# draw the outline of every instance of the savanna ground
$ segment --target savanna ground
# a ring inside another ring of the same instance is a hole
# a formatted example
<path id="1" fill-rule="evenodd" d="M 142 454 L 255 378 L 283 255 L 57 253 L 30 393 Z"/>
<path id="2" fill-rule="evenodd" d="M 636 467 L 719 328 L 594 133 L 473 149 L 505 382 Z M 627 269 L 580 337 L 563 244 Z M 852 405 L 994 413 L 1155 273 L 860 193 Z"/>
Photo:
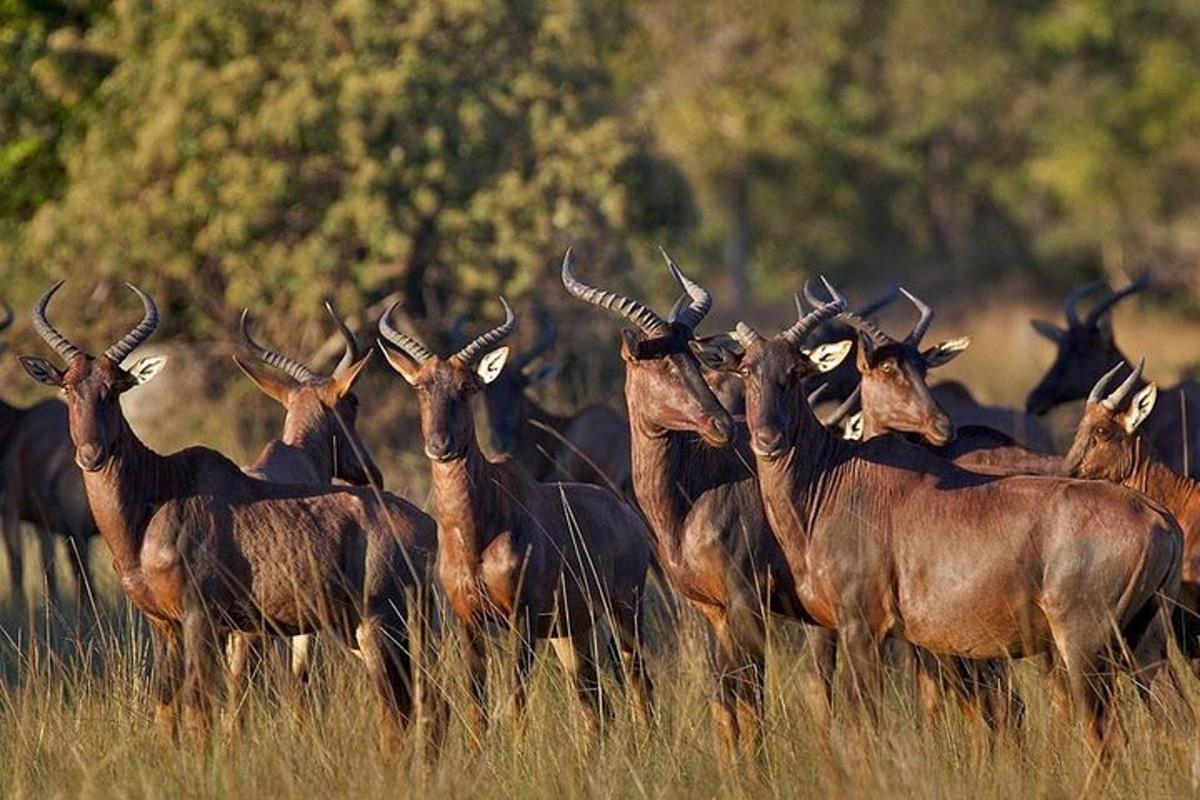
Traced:
<path id="1" fill-rule="evenodd" d="M 974 748 L 971 725 L 953 708 L 935 729 L 921 723 L 903 683 L 890 685 L 881 724 L 869 733 L 853 725 L 843 708 L 829 735 L 816 725 L 800 689 L 803 646 L 795 626 L 775 624 L 770 647 L 765 751 L 756 766 L 724 767 L 710 732 L 708 680 L 700 626 L 686 609 L 677 632 L 669 632 L 660 615 L 652 637 L 651 665 L 657 684 L 659 722 L 652 732 L 637 727 L 623 706 L 603 738 L 588 736 L 558 666 L 546 646 L 541 649 L 527 723 L 519 732 L 508 725 L 503 706 L 508 673 L 493 659 L 494 725 L 480 754 L 472 750 L 461 716 L 467 705 L 456 638 L 445 638 L 435 676 L 449 694 L 456 718 L 442 759 L 428 769 L 408 751 L 383 761 L 375 748 L 375 702 L 356 660 L 325 645 L 312 686 L 298 693 L 271 662 L 245 705 L 245 729 L 233 739 L 171 746 L 157 738 L 145 681 L 149 649 L 145 627 L 121 597 L 102 542 L 91 549 L 97 576 L 95 595 L 80 608 L 50 609 L 38 600 L 28 620 L 0 617 L 8 634 L 0 646 L 0 796 L 13 797 L 477 796 L 554 798 L 703 796 L 837 797 L 1182 797 L 1200 792 L 1200 753 L 1195 736 L 1158 730 L 1124 684 L 1120 703 L 1129 743 L 1108 770 L 1093 770 L 1076 727 L 1056 715 L 1038 666 L 1019 664 L 1016 681 L 1029 707 L 1024 737 L 982 754 Z M 1026 307 L 999 305 L 975 314 L 946 314 L 930 336 L 972 334 L 972 351 L 944 373 L 964 379 L 988 401 L 1018 403 L 1051 355 L 1028 328 Z M 1166 318 L 1135 317 L 1123 311 L 1116 321 L 1126 353 L 1151 355 L 1151 376 L 1166 382 L 1196 360 L 1200 333 Z M 263 442 L 216 422 L 228 408 L 196 410 L 191 435 L 146 436 L 164 450 L 201 439 L 244 458 Z M 408 453 L 377 452 L 395 490 L 424 498 L 425 464 Z M 373 443 L 372 400 L 385 397 L 408 410 L 379 413 L 392 425 L 411 412 L 404 388 L 377 374 L 380 390 L 364 395 L 363 430 Z M 26 585 L 38 598 L 32 543 L 28 542 Z M 1200 682 L 1188 674 L 1185 689 L 1200 708 Z M 592 394 L 619 399 L 618 386 L 592 387 Z M 1070 430 L 1074 409 L 1055 417 L 1056 428 Z M 0 609 L 12 609 L 5 590 L 0 590 Z"/>

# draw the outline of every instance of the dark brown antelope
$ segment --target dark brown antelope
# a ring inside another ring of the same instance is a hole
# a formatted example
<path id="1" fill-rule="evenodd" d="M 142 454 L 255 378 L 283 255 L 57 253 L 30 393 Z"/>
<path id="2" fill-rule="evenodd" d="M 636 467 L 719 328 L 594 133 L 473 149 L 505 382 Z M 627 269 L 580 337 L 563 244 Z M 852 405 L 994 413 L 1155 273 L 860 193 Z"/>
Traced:
<path id="1" fill-rule="evenodd" d="M 584 284 L 575 275 L 570 250 L 562 263 L 562 282 L 570 295 L 614 313 L 634 326 L 622 331 L 621 355 L 626 369 L 625 393 L 631 432 L 633 481 L 636 497 L 655 535 L 659 559 L 672 585 L 701 613 L 707 625 L 715 692 L 713 704 L 714 725 L 726 753 L 757 750 L 761 734 L 767 615 L 770 611 L 793 619 L 804 620 L 783 555 L 767 525 L 754 480 L 752 459 L 730 416 L 714 396 L 693 349 L 703 347 L 694 330 L 711 307 L 711 296 L 667 258 L 670 270 L 690 299 L 668 322 L 642 302 Z M 832 668 L 819 639 L 813 640 L 821 670 L 805 677 L 817 709 L 826 709 Z M 828 372 L 845 357 L 849 342 L 818 346 L 812 357 Z"/>
<path id="2" fill-rule="evenodd" d="M 161 357 L 142 358 L 126 370 L 120 363 L 158 328 L 158 310 L 150 297 L 131 285 L 146 310 L 140 323 L 97 358 L 83 351 L 50 325 L 45 309 L 61 282 L 43 294 L 33 313 L 35 329 L 67 364 L 65 371 L 40 358 L 22 357 L 24 368 L 39 382 L 61 388 L 68 407 L 75 462 L 82 471 L 87 497 L 127 597 L 150 621 L 155 645 L 155 692 L 159 722 L 166 731 L 175 731 L 177 705 L 181 703 L 189 729 L 205 731 L 210 720 L 211 674 L 220 639 L 231 632 L 272 631 L 285 636 L 326 630 L 348 643 L 356 643 L 380 696 L 380 739 L 387 745 L 409 720 L 414 706 L 413 681 L 418 675 L 405 616 L 422 589 L 425 566 L 434 549 L 434 522 L 411 504 L 358 488 L 302 487 L 264 482 L 245 475 L 231 460 L 213 450 L 196 446 L 164 457 L 148 448 L 129 427 L 119 401 L 121 394 L 153 378 L 166 360 Z"/>
<path id="3" fill-rule="evenodd" d="M 1112 323 L 1112 309 L 1122 300 L 1148 288 L 1150 283 L 1148 274 L 1143 274 L 1138 280 L 1117 292 L 1110 292 L 1085 317 L 1080 317 L 1078 307 L 1082 300 L 1105 286 L 1100 283 L 1089 284 L 1073 291 L 1065 300 L 1063 310 L 1068 326 L 1064 329 L 1040 319 L 1031 321 L 1035 330 L 1054 343 L 1057 349 L 1055 359 L 1045 376 L 1029 394 L 1026 406 L 1031 413 L 1044 414 L 1056 406 L 1085 398 L 1100 377 L 1118 362 L 1133 367 L 1115 341 Z M 1152 414 L 1142 425 L 1143 433 L 1169 467 L 1180 474 L 1200 479 L 1200 461 L 1192 450 L 1200 437 L 1200 383 L 1187 381 L 1160 392 Z"/>
<path id="4" fill-rule="evenodd" d="M 481 393 L 487 416 L 492 455 L 510 455 L 539 481 L 562 480 L 601 485 L 627 495 L 630 488 L 628 423 L 612 409 L 600 404 L 588 406 L 571 415 L 559 415 L 551 412 L 528 395 L 532 388 L 552 378 L 557 371 L 554 365 L 533 366 L 536 361 L 550 351 L 557 339 L 557 329 L 551 316 L 541 307 L 534 312 L 538 325 L 538 338 L 530 349 L 507 360 L 499 375 L 484 387 Z M 457 323 L 452 333 L 456 346 L 464 346 L 467 342 Z"/>
<path id="5" fill-rule="evenodd" d="M 77 605 L 91 584 L 88 556 L 90 540 L 97 530 L 86 500 L 81 477 L 73 462 L 66 407 L 60 400 L 44 400 L 28 408 L 18 408 L 0 400 L 0 518 L 8 559 L 12 600 L 18 617 L 25 617 L 26 599 L 22 578 L 24 565 L 21 523 L 27 523 L 37 530 L 44 578 L 51 603 L 60 602 L 55 558 L 55 535 L 66 540 L 70 565 L 74 571 Z M 5 304 L 0 333 L 14 322 L 11 310 Z"/>
<path id="6" fill-rule="evenodd" d="M 328 301 L 325 305 L 345 342 L 344 355 L 329 377 L 319 375 L 304 363 L 258 344 L 249 334 L 249 311 L 244 309 L 239 324 L 243 345 L 256 361 L 272 369 L 268 371 L 236 356 L 234 361 L 262 392 L 283 405 L 285 412 L 282 437 L 267 443 L 257 460 L 243 471 L 252 477 L 279 483 L 322 486 L 338 479 L 353 485 L 383 488 L 382 475 L 357 432 L 358 397 L 351 391 L 373 351 L 361 352 L 356 338 Z M 229 640 L 230 680 L 236 685 L 243 680 L 251 650 L 248 637 L 236 635 Z M 299 635 L 291 641 L 291 670 L 298 679 L 306 682 L 311 666 L 312 637 Z"/>
<path id="7" fill-rule="evenodd" d="M 1065 665 L 1071 695 L 1081 713 L 1090 746 L 1104 752 L 1111 693 L 1110 655 L 1118 645 L 1160 690 L 1175 695 L 1174 675 L 1164 665 L 1167 634 L 1162 603 L 1178 594 L 1182 536 L 1174 519 L 1130 490 L 1108 484 L 1038 476 L 986 477 L 972 474 L 894 437 L 879 437 L 862 444 L 845 442 L 822 427 L 808 407 L 800 382 L 817 368 L 798 345 L 804 331 L 843 310 L 845 301 L 830 288 L 833 299 L 802 317 L 786 334 L 765 339 L 743 323 L 738 328 L 740 373 L 746 384 L 747 417 L 766 513 L 785 553 L 804 610 L 820 624 L 837 630 L 851 696 L 869 710 L 876 703 L 879 648 L 886 636 L 895 636 L 932 653 L 978 659 L 1019 657 L 1053 649 Z"/>
<path id="8" fill-rule="evenodd" d="M 1106 391 L 1124 365 L 1119 364 L 1100 378 L 1090 393 L 1071 448 L 1066 459 L 1066 467 L 1073 476 L 1117 483 L 1138 491 L 1164 507 L 1175 516 L 1184 532 L 1184 549 L 1180 601 L 1181 613 L 1177 615 L 1177 627 L 1185 654 L 1193 660 L 1200 656 L 1200 624 L 1196 623 L 1200 612 L 1200 481 L 1178 474 L 1159 458 L 1152 444 L 1140 433 L 1140 429 L 1152 412 L 1158 396 L 1157 386 L 1151 382 L 1134 391 L 1140 382 L 1143 364 L 1139 364 L 1110 395 Z"/>
<path id="9" fill-rule="evenodd" d="M 392 367 L 417 391 L 425 453 L 429 459 L 438 520 L 438 575 L 464 634 L 473 698 L 473 729 L 481 735 L 487 724 L 486 627 L 497 624 L 507 626 L 515 636 L 513 717 L 520 720 L 525 705 L 527 681 L 538 639 L 551 638 L 592 725 L 601 723 L 608 709 L 599 696 L 596 652 L 604 622 L 609 622 L 630 679 L 637 715 L 650 718 L 652 686 L 642 654 L 641 610 L 647 571 L 653 563 L 650 535 L 637 513 L 604 488 L 576 483 L 541 484 L 508 460 L 490 461 L 479 451 L 470 400 L 502 372 L 509 349 L 497 346 L 515 329 L 515 318 L 504 299 L 506 321 L 474 339 L 448 358 L 436 355 L 415 338 L 399 331 L 389 321 L 395 306 L 381 319 L 378 331 L 391 348 L 380 345 Z"/>

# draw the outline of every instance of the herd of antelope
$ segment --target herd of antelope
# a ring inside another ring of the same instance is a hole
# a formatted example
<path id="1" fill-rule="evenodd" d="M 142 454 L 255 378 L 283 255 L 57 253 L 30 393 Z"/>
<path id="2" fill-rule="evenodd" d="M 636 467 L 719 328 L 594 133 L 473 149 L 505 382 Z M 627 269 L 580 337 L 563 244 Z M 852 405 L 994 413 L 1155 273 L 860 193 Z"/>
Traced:
<path id="1" fill-rule="evenodd" d="M 34 327 L 61 362 L 22 356 L 25 371 L 63 396 L 22 410 L 0 402 L 3 519 L 14 603 L 24 610 L 20 522 L 36 526 L 52 598 L 54 536 L 66 537 L 81 592 L 89 585 L 87 546 L 93 532 L 104 538 L 125 595 L 147 618 L 154 642 L 152 691 L 157 719 L 166 734 L 209 728 L 220 673 L 231 715 L 264 639 L 289 638 L 293 672 L 302 681 L 310 671 L 311 636 L 338 641 L 360 657 L 379 697 L 381 745 L 388 747 L 416 720 L 435 753 L 450 722 L 447 696 L 429 675 L 442 608 L 448 608 L 462 635 L 470 694 L 469 732 L 477 744 L 488 724 L 488 641 L 500 633 L 512 641 L 513 716 L 520 720 L 538 643 L 549 638 L 592 728 L 602 729 L 612 711 L 601 690 L 601 669 L 609 666 L 642 724 L 655 724 L 654 685 L 643 652 L 648 579 L 656 579 L 698 611 L 708 634 L 714 728 L 726 754 L 758 752 L 762 734 L 767 629 L 773 615 L 806 625 L 805 689 L 820 721 L 831 720 L 838 658 L 845 702 L 861 724 L 878 714 L 885 665 L 908 667 L 921 707 L 931 714 L 948 698 L 995 735 L 1022 726 L 1023 704 L 1007 674 L 1014 659 L 1040 655 L 1057 698 L 1076 713 L 1092 752 L 1106 758 L 1121 730 L 1111 710 L 1115 678 L 1126 673 L 1161 724 L 1193 731 L 1194 719 L 1169 658 L 1170 646 L 1200 664 L 1200 470 L 1188 448 L 1200 425 L 1200 385 L 1160 391 L 1117 347 L 1110 322 L 1114 305 L 1147 285 L 1144 280 L 1116 292 L 1091 284 L 1066 298 L 1066 328 L 1034 321 L 1059 352 L 1022 411 L 980 405 L 960 383 L 928 384 L 928 373 L 965 351 L 967 337 L 924 346 L 934 310 L 903 288 L 854 311 L 827 280 L 797 296 L 797 320 L 779 333 L 739 323 L 732 331 L 698 335 L 713 298 L 663 253 L 682 294 L 667 317 L 638 300 L 584 283 L 569 250 L 560 267 L 565 292 L 628 323 L 614 347 L 625 366 L 626 415 L 595 405 L 569 417 L 551 414 L 526 393 L 554 372 L 536 364 L 556 343 L 554 321 L 540 312 L 535 347 L 515 356 L 504 343 L 518 323 L 503 297 L 504 322 L 471 339 L 453 325 L 454 352 L 440 355 L 396 322 L 395 306 L 378 321 L 379 350 L 415 395 L 434 493 L 431 514 L 390 491 L 355 426 L 360 407 L 353 388 L 372 354 L 327 303 L 346 350 L 329 376 L 255 341 L 248 312 L 241 319 L 242 371 L 285 410 L 282 434 L 248 467 L 204 446 L 163 455 L 146 446 L 126 420 L 119 396 L 159 373 L 165 357 L 128 358 L 156 331 L 160 315 L 152 298 L 134 285 L 144 318 L 98 357 L 82 350 L 48 320 L 48 305 L 62 282 L 50 287 L 32 310 Z M 1057 454 L 1038 415 L 1086 396 L 1085 410 L 1069 453 Z M 892 336 L 869 318 L 902 295 L 920 316 L 906 336 Z M 474 397 L 485 401 L 487 437 L 477 434 Z M 1085 316 L 1078 309 L 1089 296 L 1099 300 Z"/>

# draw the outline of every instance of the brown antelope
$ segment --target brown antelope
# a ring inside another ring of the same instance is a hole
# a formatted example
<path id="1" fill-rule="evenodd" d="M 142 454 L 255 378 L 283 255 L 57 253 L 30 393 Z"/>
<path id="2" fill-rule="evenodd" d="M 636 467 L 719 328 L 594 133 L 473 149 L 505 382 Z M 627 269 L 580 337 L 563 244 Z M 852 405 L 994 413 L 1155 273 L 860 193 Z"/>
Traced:
<path id="1" fill-rule="evenodd" d="M 417 675 L 405 616 L 422 587 L 424 567 L 436 539 L 434 522 L 414 506 L 396 498 L 381 499 L 369 490 L 323 486 L 303 487 L 271 483 L 249 477 L 224 455 L 199 446 L 164 456 L 149 449 L 130 428 L 119 403 L 120 395 L 155 376 L 165 361 L 162 357 L 141 358 L 126 370 L 120 363 L 158 328 L 158 311 L 151 297 L 131 285 L 145 307 L 143 321 L 97 358 L 83 351 L 50 325 L 45 310 L 61 281 L 43 295 L 32 314 L 37 332 L 68 365 L 63 370 L 40 358 L 22 357 L 23 366 L 37 381 L 61 388 L 68 407 L 75 460 L 82 472 L 88 499 L 126 595 L 149 620 L 153 634 L 158 719 L 164 731 L 175 731 L 176 707 L 181 702 L 189 729 L 206 730 L 210 719 L 211 673 L 220 638 L 228 633 L 269 631 L 290 635 L 326 630 L 357 646 L 380 695 L 380 735 L 386 745 L 409 720 L 414 706 L 413 682 Z"/>
<path id="2" fill-rule="evenodd" d="M 1034 329 L 1055 344 L 1057 349 L 1055 360 L 1046 374 L 1027 397 L 1027 408 L 1032 414 L 1045 414 L 1058 405 L 1085 398 L 1099 378 L 1117 362 L 1133 368 L 1114 340 L 1111 311 L 1118 302 L 1150 287 L 1149 275 L 1143 274 L 1138 280 L 1117 292 L 1111 292 L 1081 320 L 1078 307 L 1083 299 L 1105 286 L 1101 283 L 1088 284 L 1071 292 L 1062 305 L 1067 324 L 1065 329 L 1043 320 L 1032 320 Z M 1142 426 L 1142 432 L 1170 468 L 1183 475 L 1200 479 L 1200 461 L 1192 451 L 1200 432 L 1200 383 L 1187 381 L 1161 391 L 1153 412 Z"/>
<path id="3" fill-rule="evenodd" d="M 1173 673 L 1163 668 L 1167 635 L 1162 602 L 1178 594 L 1182 536 L 1174 519 L 1130 490 L 1102 483 L 1036 476 L 988 477 L 970 473 L 894 437 L 879 437 L 860 445 L 841 440 L 819 424 L 807 404 L 800 382 L 817 368 L 798 345 L 805 331 L 845 309 L 845 301 L 829 286 L 833 299 L 805 315 L 785 334 L 766 339 L 741 322 L 739 370 L 746 384 L 747 417 L 766 513 L 786 555 L 803 609 L 822 625 L 837 630 L 851 696 L 869 711 L 876 707 L 879 646 L 889 634 L 935 654 L 981 659 L 1021 657 L 1053 648 L 1065 666 L 1071 694 L 1082 715 L 1089 745 L 1104 752 L 1113 677 L 1106 661 L 1119 644 L 1163 691 L 1176 695 Z"/>
<path id="4" fill-rule="evenodd" d="M 51 603 L 60 601 L 55 560 L 55 535 L 65 539 L 75 579 L 76 600 L 80 602 L 91 581 L 88 557 L 90 539 L 97 530 L 86 500 L 82 480 L 72 460 L 73 449 L 68 432 L 66 405 L 58 400 L 44 400 L 28 408 L 18 408 L 0 400 L 0 518 L 8 559 L 12 597 L 19 618 L 25 616 L 26 600 L 22 578 L 24 563 L 20 523 L 28 523 L 37 529 L 44 578 Z M 0 333 L 14 322 L 11 310 L 5 304 Z"/>
<path id="5" fill-rule="evenodd" d="M 430 464 L 438 521 L 438 575 L 464 634 L 473 702 L 473 730 L 481 736 L 487 724 L 486 626 L 506 625 L 515 637 L 513 720 L 523 717 L 527 681 L 538 639 L 551 638 L 592 725 L 602 722 L 609 709 L 599 696 L 596 651 L 600 623 L 609 620 L 634 693 L 635 713 L 647 721 L 652 713 L 652 685 L 642 654 L 641 610 L 647 571 L 653 564 L 649 533 L 636 512 L 603 487 L 574 483 L 540 484 L 509 460 L 490 461 L 480 451 L 470 408 L 471 399 L 502 372 L 509 348 L 497 346 L 514 330 L 517 322 L 504 298 L 505 322 L 475 338 L 449 357 L 438 357 L 415 338 L 395 329 L 390 321 L 395 305 L 380 319 L 381 346 L 390 364 L 417 392 L 425 454 Z"/>
<path id="6" fill-rule="evenodd" d="M 325 305 L 345 342 L 344 355 L 329 377 L 319 375 L 300 361 L 261 346 L 249 335 L 249 310 L 243 310 L 239 326 L 244 347 L 257 361 L 273 369 L 269 372 L 236 356 L 235 362 L 263 393 L 280 403 L 286 410 L 282 437 L 267 444 L 254 464 L 244 469 L 247 475 L 272 482 L 303 485 L 330 484 L 337 478 L 353 485 L 383 488 L 382 474 L 356 431 L 358 399 L 351 389 L 368 362 L 372 351 L 361 354 L 357 339 L 327 301 Z M 311 664 L 312 637 L 298 636 L 291 641 L 291 670 L 302 682 L 307 680 Z M 250 653 L 249 638 L 236 634 L 230 641 L 229 651 L 231 679 L 236 685 L 242 681 Z"/>
<path id="7" fill-rule="evenodd" d="M 1134 393 L 1141 380 L 1143 361 L 1109 394 L 1105 394 L 1123 365 L 1119 364 L 1099 379 L 1090 393 L 1071 448 L 1066 459 L 1066 469 L 1075 477 L 1109 481 L 1137 490 L 1175 515 L 1184 533 L 1184 549 L 1180 601 L 1181 613 L 1177 615 L 1177 628 L 1181 636 L 1180 642 L 1188 658 L 1200 657 L 1200 626 L 1196 623 L 1200 608 L 1200 481 L 1178 474 L 1159 458 L 1152 443 L 1140 434 L 1140 428 L 1152 412 L 1158 395 L 1156 384 L 1150 382 Z"/>
<path id="8" fill-rule="evenodd" d="M 539 481 L 563 480 L 607 486 L 623 494 L 628 494 L 630 476 L 627 422 L 612 409 L 600 404 L 591 405 L 569 416 L 554 414 L 529 396 L 529 390 L 554 376 L 558 370 L 552 364 L 534 369 L 533 364 L 553 347 L 557 338 L 557 329 L 551 316 L 541 307 L 534 311 L 538 326 L 538 338 L 530 349 L 507 360 L 499 375 L 484 387 L 481 393 L 486 411 L 492 455 L 510 455 Z M 451 334 L 456 346 L 464 346 L 467 342 L 457 322 Z"/>
<path id="9" fill-rule="evenodd" d="M 640 506 L 654 532 L 659 558 L 672 585 L 702 614 L 707 626 L 714 683 L 713 718 L 725 753 L 757 750 L 761 733 L 767 612 L 804 620 L 783 555 L 767 525 L 755 484 L 751 457 L 730 416 L 707 384 L 693 348 L 702 348 L 694 330 L 711 307 L 711 296 L 667 258 L 669 268 L 690 299 L 669 322 L 640 301 L 583 284 L 573 273 L 573 254 L 568 250 L 562 265 L 562 284 L 572 296 L 612 312 L 634 326 L 622 331 L 621 355 L 626 369 L 625 395 L 630 423 L 634 490 Z M 814 640 L 819 671 L 805 677 L 817 709 L 826 708 L 832 667 L 819 640 Z M 817 346 L 812 356 L 829 372 L 844 358 L 850 343 Z"/>

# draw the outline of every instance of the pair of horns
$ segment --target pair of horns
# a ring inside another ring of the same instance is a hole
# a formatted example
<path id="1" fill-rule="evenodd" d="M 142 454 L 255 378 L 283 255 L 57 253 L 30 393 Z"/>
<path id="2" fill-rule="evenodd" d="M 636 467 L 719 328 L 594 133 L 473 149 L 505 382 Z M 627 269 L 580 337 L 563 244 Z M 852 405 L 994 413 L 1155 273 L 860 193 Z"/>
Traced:
<path id="1" fill-rule="evenodd" d="M 1137 279 L 1121 290 L 1112 293 L 1107 297 L 1081 321 L 1078 314 L 1078 305 L 1086 297 L 1105 286 L 1104 281 L 1096 281 L 1076 288 L 1064 300 L 1063 309 L 1065 317 L 1071 328 L 1091 328 L 1106 313 L 1122 299 L 1147 289 L 1150 285 L 1150 272 L 1143 272 Z"/>
<path id="2" fill-rule="evenodd" d="M 846 310 L 842 311 L 837 317 L 856 330 L 865 335 L 878 347 L 899 343 L 914 346 L 918 346 L 932 324 L 934 317 L 934 310 L 919 298 L 901 286 L 898 291 L 917 308 L 920 318 L 901 343 L 889 335 L 872 322 L 866 319 L 864 314 Z M 812 304 L 819 302 L 811 294 L 806 285 L 805 292 L 806 299 Z"/>
<path id="3" fill-rule="evenodd" d="M 126 286 L 136 294 L 143 304 L 144 314 L 141 322 L 105 351 L 104 355 L 118 365 L 135 349 L 147 340 L 157 328 L 159 323 L 158 309 L 151 297 L 133 284 L 127 282 Z M 45 342 L 55 350 L 67 362 L 84 351 L 58 331 L 48 320 L 47 308 L 51 299 L 65 282 L 60 280 L 47 290 L 36 304 L 32 315 L 34 328 Z"/>
<path id="4" fill-rule="evenodd" d="M 318 379 L 317 375 L 303 362 L 262 346 L 251 337 L 249 330 L 249 309 L 243 309 L 240 320 L 240 331 L 245 347 L 258 359 L 269 366 L 280 370 L 300 383 L 307 383 Z M 335 311 L 330 301 L 326 300 L 324 304 L 327 311 L 333 319 L 345 343 L 345 348 L 341 359 L 331 375 L 335 377 L 361 358 L 361 350 L 356 338 L 344 320 Z"/>
<path id="5" fill-rule="evenodd" d="M 713 302 L 712 294 L 686 275 L 664 249 L 659 248 L 672 275 L 683 291 L 687 299 L 681 298 L 672 311 L 669 321 L 662 318 L 646 304 L 615 292 L 590 286 L 579 280 L 574 273 L 574 258 L 572 250 L 568 249 L 563 260 L 561 270 L 561 280 L 568 293 L 584 301 L 612 311 L 632 322 L 647 336 L 658 337 L 669 335 L 672 325 L 680 326 L 691 334 L 711 309 Z"/>
<path id="6" fill-rule="evenodd" d="M 467 366 L 475 366 L 478 360 L 513 332 L 517 325 L 517 320 L 507 300 L 501 295 L 500 300 L 505 312 L 505 320 L 498 326 L 476 337 L 451 356 Z M 422 364 L 434 356 L 433 352 L 416 338 L 399 330 L 392 324 L 391 318 L 401 301 L 396 301 L 380 319 L 378 327 L 380 335 L 389 343 L 395 346 L 416 362 Z"/>
<path id="7" fill-rule="evenodd" d="M 532 311 L 537 325 L 537 338 L 530 349 L 510 360 L 511 368 L 518 371 L 523 370 L 536 359 L 552 349 L 557 341 L 557 326 L 553 316 L 544 306 L 537 304 Z M 449 332 L 449 339 L 454 346 L 461 347 L 469 341 L 462 329 L 468 318 L 468 314 L 461 314 L 455 320 Z"/>
<path id="8" fill-rule="evenodd" d="M 1105 392 L 1112 381 L 1125 364 L 1121 362 L 1107 372 L 1096 382 L 1087 399 L 1089 405 L 1098 403 L 1110 412 L 1117 412 L 1140 381 L 1143 372 L 1145 361 L 1144 356 L 1127 377 L 1112 393 L 1105 396 Z"/>
<path id="9" fill-rule="evenodd" d="M 820 325 L 844 311 L 847 305 L 847 299 L 822 275 L 821 280 L 830 296 L 830 300 L 824 301 L 817 297 L 806 282 L 804 294 L 813 310 L 806 313 L 800 295 L 794 295 L 798 318 L 796 323 L 781 332 L 781 336 L 792 346 L 797 348 L 801 347 L 808 336 Z M 752 327 L 743 321 L 739 321 L 733 332 L 734 339 L 745 348 L 760 336 Z"/>

